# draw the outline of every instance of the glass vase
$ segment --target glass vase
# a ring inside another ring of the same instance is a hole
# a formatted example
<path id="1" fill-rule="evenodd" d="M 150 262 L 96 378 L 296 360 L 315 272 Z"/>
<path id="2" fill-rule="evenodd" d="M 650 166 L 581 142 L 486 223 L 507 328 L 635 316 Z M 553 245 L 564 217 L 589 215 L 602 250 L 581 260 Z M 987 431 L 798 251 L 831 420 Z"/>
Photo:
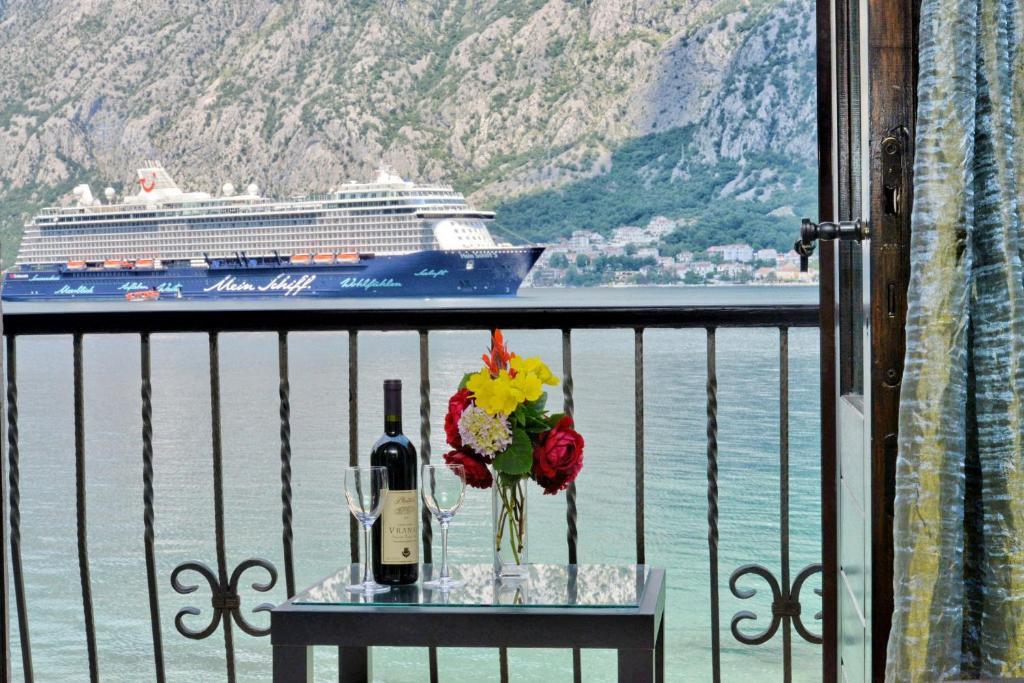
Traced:
<path id="1" fill-rule="evenodd" d="M 528 577 L 527 540 L 527 490 L 528 476 L 510 477 L 493 472 L 494 482 L 492 486 L 492 507 L 494 562 L 495 578 L 502 580 L 521 580 Z"/>

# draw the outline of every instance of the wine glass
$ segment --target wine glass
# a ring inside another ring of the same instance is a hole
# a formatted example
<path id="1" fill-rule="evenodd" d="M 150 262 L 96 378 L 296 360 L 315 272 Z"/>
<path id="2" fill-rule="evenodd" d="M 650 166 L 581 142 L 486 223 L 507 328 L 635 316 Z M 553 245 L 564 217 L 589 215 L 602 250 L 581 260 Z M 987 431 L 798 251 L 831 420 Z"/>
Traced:
<path id="1" fill-rule="evenodd" d="M 345 492 L 350 512 L 362 524 L 364 531 L 364 558 L 361 582 L 347 586 L 348 591 L 370 595 L 389 591 L 391 587 L 375 583 L 370 562 L 370 529 L 380 514 L 388 491 L 387 469 L 382 466 L 350 466 L 345 469 Z"/>
<path id="2" fill-rule="evenodd" d="M 466 483 L 464 466 L 457 464 L 424 464 L 421 470 L 421 493 L 425 505 L 438 521 L 442 532 L 442 562 L 439 578 L 423 583 L 424 587 L 446 591 L 464 585 L 464 581 L 454 579 L 450 576 L 447 556 L 447 540 L 449 523 L 463 504 Z"/>

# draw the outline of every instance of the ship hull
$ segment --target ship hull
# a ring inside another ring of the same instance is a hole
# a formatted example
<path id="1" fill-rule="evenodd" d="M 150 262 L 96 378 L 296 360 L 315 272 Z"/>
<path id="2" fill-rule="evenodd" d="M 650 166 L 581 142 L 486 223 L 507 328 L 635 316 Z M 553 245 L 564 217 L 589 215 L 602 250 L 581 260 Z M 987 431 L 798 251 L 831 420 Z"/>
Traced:
<path id="1" fill-rule="evenodd" d="M 70 271 L 63 266 L 39 267 L 8 272 L 4 277 L 2 299 L 9 301 L 100 300 L 125 300 L 127 293 L 154 290 L 161 292 L 161 298 L 201 300 L 224 299 L 426 297 L 513 296 L 544 249 L 539 247 L 456 251 L 423 251 L 406 254 L 365 257 L 354 263 L 311 264 L 299 265 L 277 261 L 215 262 L 209 267 L 173 266 L 157 270 L 126 269 Z"/>

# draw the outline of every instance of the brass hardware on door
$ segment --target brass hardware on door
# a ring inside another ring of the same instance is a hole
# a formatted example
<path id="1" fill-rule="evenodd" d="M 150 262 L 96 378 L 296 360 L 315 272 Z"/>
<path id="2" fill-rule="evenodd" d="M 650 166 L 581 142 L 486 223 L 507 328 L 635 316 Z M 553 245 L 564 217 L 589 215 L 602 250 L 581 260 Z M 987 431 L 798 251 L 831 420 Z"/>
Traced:
<path id="1" fill-rule="evenodd" d="M 882 170 L 883 174 L 882 193 L 884 215 L 896 217 L 902 215 L 903 185 L 905 179 L 904 148 L 903 138 L 905 134 L 903 129 L 897 129 L 881 140 Z"/>

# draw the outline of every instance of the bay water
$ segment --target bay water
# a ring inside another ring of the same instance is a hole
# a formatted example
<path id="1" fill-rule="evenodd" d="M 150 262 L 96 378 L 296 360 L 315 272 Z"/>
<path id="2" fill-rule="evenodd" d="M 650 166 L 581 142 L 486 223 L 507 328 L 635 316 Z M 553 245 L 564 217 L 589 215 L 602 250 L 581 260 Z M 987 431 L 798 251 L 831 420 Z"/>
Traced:
<path id="1" fill-rule="evenodd" d="M 648 563 L 668 568 L 666 665 L 668 681 L 710 680 L 711 649 L 705 417 L 706 342 L 704 330 L 648 330 L 645 335 L 646 550 Z M 139 343 L 134 335 L 92 335 L 84 343 L 89 552 L 101 678 L 108 681 L 154 681 L 143 540 Z M 728 576 L 743 563 L 762 563 L 779 577 L 779 331 L 774 329 L 722 329 L 717 336 L 719 399 L 719 578 L 723 681 L 781 680 L 781 631 L 763 646 L 743 646 L 729 633 L 730 620 L 741 609 L 756 612 L 759 618 L 740 627 L 749 632 L 765 628 L 771 619 L 771 590 L 762 580 L 749 576 L 740 586 L 758 589 L 754 598 L 739 600 L 729 592 Z M 85 681 L 88 671 L 76 546 L 71 339 L 57 336 L 18 339 L 22 547 L 36 681 Z M 186 639 L 175 630 L 174 617 L 185 606 L 198 606 L 203 614 L 184 618 L 193 629 L 206 626 L 211 613 L 206 585 L 190 595 L 175 594 L 168 577 L 178 563 L 197 560 L 215 567 L 208 358 L 204 334 L 159 334 L 152 339 L 156 549 L 162 634 L 168 681 L 225 680 L 223 631 L 199 642 Z M 247 612 L 259 603 L 284 601 L 280 487 L 277 339 L 275 334 L 222 334 L 220 345 L 227 551 L 229 570 L 248 557 L 265 557 L 279 569 L 279 583 L 269 594 L 255 593 L 248 585 L 265 577 L 252 569 L 243 580 L 242 603 L 250 622 L 265 626 L 268 615 Z M 346 333 L 294 333 L 289 335 L 296 583 L 300 590 L 348 562 L 350 549 L 341 473 L 348 460 L 348 342 Z M 633 330 L 573 332 L 576 426 L 586 439 L 585 464 L 578 481 L 580 562 L 621 563 L 635 562 L 633 370 Z M 790 330 L 790 576 L 820 559 L 818 334 L 816 329 Z M 701 305 L 815 303 L 816 287 L 698 287 L 558 290 L 526 289 L 513 300 L 459 300 L 456 305 Z M 405 384 L 404 430 L 419 446 L 419 353 L 416 333 L 359 333 L 359 445 L 365 459 L 382 428 L 382 379 L 399 377 Z M 477 369 L 489 338 L 482 332 L 435 332 L 430 335 L 431 441 L 434 458 L 445 452 L 443 418 L 448 398 L 465 372 Z M 530 487 L 529 553 L 534 562 L 566 562 L 565 498 Z M 489 562 L 490 492 L 471 490 L 450 531 L 452 562 Z M 572 681 L 571 653 L 563 650 L 511 650 L 510 669 L 513 681 Z M 441 681 L 498 681 L 498 650 L 443 649 L 439 653 Z M 373 655 L 376 681 L 427 681 L 426 649 L 378 648 Z M 234 629 L 239 681 L 269 681 L 270 642 Z M 520 355 L 540 355 L 561 375 L 560 332 L 509 330 L 509 346 Z M 793 634 L 795 680 L 819 680 L 821 650 Z M 584 681 L 614 681 L 615 652 L 583 651 Z M 803 588 L 803 617 L 810 630 L 819 632 L 817 575 Z M 327 648 L 317 652 L 317 680 L 336 680 L 336 655 Z M 21 679 L 19 644 L 14 639 L 15 680 Z M 561 406 L 561 387 L 554 387 L 548 405 Z M 380 301 L 380 307 L 405 307 L 409 301 Z M 444 306 L 452 302 L 416 302 L 424 306 Z"/>

